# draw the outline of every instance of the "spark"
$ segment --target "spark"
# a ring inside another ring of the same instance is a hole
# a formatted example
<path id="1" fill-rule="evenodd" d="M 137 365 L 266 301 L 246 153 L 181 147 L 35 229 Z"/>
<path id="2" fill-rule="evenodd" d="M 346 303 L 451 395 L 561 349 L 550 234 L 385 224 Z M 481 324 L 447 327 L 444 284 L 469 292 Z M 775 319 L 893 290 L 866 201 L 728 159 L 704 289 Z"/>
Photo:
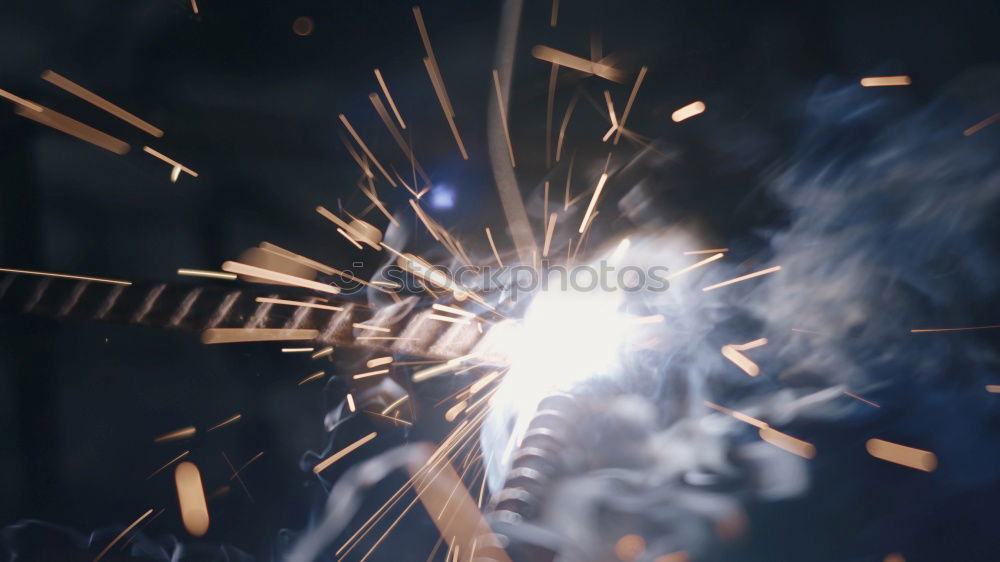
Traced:
<path id="1" fill-rule="evenodd" d="M 619 126 L 615 113 L 612 99 L 608 90 L 604 90 L 604 95 L 606 102 L 611 124 L 610 128 L 602 138 L 602 142 L 606 142 Z"/>
<path id="2" fill-rule="evenodd" d="M 716 284 L 703 288 L 702 291 L 708 291 L 757 277 L 776 272 L 781 270 L 781 266 L 775 266 L 770 268 L 756 272 L 732 279 Z"/>
<path id="3" fill-rule="evenodd" d="M 762 429 L 770 426 L 767 423 L 738 411 L 732 410 L 708 401 L 704 401 L 705 405 L 725 414 L 729 415 L 738 420 L 758 428 L 758 429 Z"/>
<path id="4" fill-rule="evenodd" d="M 740 352 L 765 345 L 769 342 L 766 338 L 761 338 L 744 344 L 736 345 L 734 344 L 726 345 L 721 348 L 721 354 L 738 366 L 750 376 L 757 376 L 760 370 L 756 363 L 752 361 Z"/>
<path id="5" fill-rule="evenodd" d="M 18 105 L 15 109 L 16 114 L 52 128 L 119 155 L 127 154 L 131 148 L 129 144 L 119 139 L 51 109 L 40 106 L 41 111 L 37 111 L 31 106 Z"/>
<path id="6" fill-rule="evenodd" d="M 314 474 L 318 474 L 342 458 L 366 444 L 377 436 L 377 432 L 372 432 L 330 456 L 313 467 Z"/>
<path id="7" fill-rule="evenodd" d="M 212 328 L 204 331 L 201 339 L 203 344 L 215 344 L 270 341 L 281 341 L 312 340 L 319 336 L 318 330 L 312 329 L 268 329 L 260 328 L 256 329 L 238 328 Z"/>
<path id="8" fill-rule="evenodd" d="M 191 6 L 194 14 L 197 15 L 199 14 L 199 9 L 196 0 L 191 0 Z"/>
<path id="9" fill-rule="evenodd" d="M 506 105 L 503 99 L 499 76 L 497 70 L 493 68 L 492 74 L 496 97 L 502 125 L 506 141 L 512 168 L 516 167 L 510 134 L 506 111 Z"/>
<path id="10" fill-rule="evenodd" d="M 433 86 L 451 130 L 464 160 L 468 160 L 468 156 L 454 120 L 455 113 L 445 87 L 442 75 L 431 45 L 426 27 L 419 6 L 413 6 L 413 12 L 427 56 L 423 60 Z"/>
<path id="11" fill-rule="evenodd" d="M 559 66 L 555 64 L 551 64 L 550 77 L 548 85 L 548 91 L 546 109 L 546 168 L 551 168 L 552 130 L 552 120 L 554 108 L 555 92 L 557 83 L 558 71 Z"/>
<path id="12" fill-rule="evenodd" d="M 259 303 L 269 303 L 294 306 L 306 308 L 311 308 L 334 311 L 342 311 L 343 307 L 321 304 L 266 297 L 258 297 L 254 300 Z"/>
<path id="13" fill-rule="evenodd" d="M 638 559 L 646 551 L 646 545 L 644 540 L 641 536 L 634 534 L 628 534 L 621 537 L 616 543 L 614 549 L 616 554 L 620 560 L 630 562 Z"/>
<path id="14" fill-rule="evenodd" d="M 148 146 L 143 146 L 143 151 L 169 164 L 174 167 L 179 167 L 183 171 L 194 177 L 198 177 L 198 173 L 184 165 L 172 159 Z"/>
<path id="15" fill-rule="evenodd" d="M 933 472 L 937 465 L 936 455 L 931 452 L 902 445 L 879 439 L 869 439 L 866 443 L 866 449 L 869 454 L 878 459 L 927 472 Z"/>
<path id="16" fill-rule="evenodd" d="M 339 227 L 335 230 L 355 246 L 359 250 L 363 250 L 363 247 L 342 228 Z"/>
<path id="17" fill-rule="evenodd" d="M 816 451 L 813 445 L 805 441 L 796 438 L 769 427 L 764 427 L 759 429 L 759 434 L 762 440 L 770 444 L 807 459 L 811 459 L 815 457 Z"/>
<path id="18" fill-rule="evenodd" d="M 381 412 L 382 415 L 386 415 L 390 412 L 396 408 L 401 405 L 409 399 L 409 395 L 407 394 L 396 400 L 384 408 Z"/>
<path id="19" fill-rule="evenodd" d="M 556 212 L 552 212 L 548 221 L 548 226 L 546 231 L 546 235 L 543 247 L 543 257 L 548 257 L 554 230 L 558 216 Z"/>
<path id="20" fill-rule="evenodd" d="M 282 353 L 309 353 L 313 352 L 315 348 L 311 347 L 288 347 L 280 349 Z"/>
<path id="21" fill-rule="evenodd" d="M 332 354 L 334 350 L 333 346 L 328 346 L 318 351 L 311 356 L 311 359 L 315 360 L 316 359 L 328 356 Z"/>
<path id="22" fill-rule="evenodd" d="M 492 382 L 503 373 L 500 371 L 495 371 L 478 380 L 470 386 L 469 391 L 470 396 L 476 394 Z"/>
<path id="23" fill-rule="evenodd" d="M 992 116 L 970 127 L 963 132 L 963 136 L 969 136 L 990 125 L 1000 120 L 1000 111 Z"/>
<path id="24" fill-rule="evenodd" d="M 39 105 L 15 95 L 0 88 L 0 96 L 21 106 L 37 112 L 42 112 L 45 108 Z"/>
<path id="25" fill-rule="evenodd" d="M 184 451 L 176 457 L 169 461 L 149 475 L 146 480 L 149 480 L 170 466 L 187 456 L 191 451 Z"/>
<path id="26" fill-rule="evenodd" d="M 559 4 L 559 0 L 552 0 L 552 4 L 550 20 L 550 27 L 556 27 L 557 23 Z"/>
<path id="27" fill-rule="evenodd" d="M 458 308 L 453 307 L 437 303 L 432 304 L 432 309 L 436 310 L 470 318 L 475 318 L 476 316 L 474 313 Z"/>
<path id="28" fill-rule="evenodd" d="M 618 127 L 618 131 L 613 142 L 613 144 L 617 145 L 620 138 L 625 129 L 625 125 L 631 109 L 635 101 L 639 89 L 643 81 L 648 70 L 648 69 L 644 64 L 640 70 L 637 78 L 629 97 L 622 115 L 621 121 Z"/>
<path id="29" fill-rule="evenodd" d="M 0 272 L 49 277 L 79 280 L 121 285 L 124 286 L 129 286 L 134 283 L 127 281 L 117 280 L 102 278 L 67 274 L 15 269 L 7 268 L 0 268 Z"/>
<path id="30" fill-rule="evenodd" d="M 571 99 L 563 119 L 561 123 L 557 142 L 556 157 L 556 162 L 560 162 L 561 152 L 565 134 L 569 121 L 579 97 L 579 93 L 578 91 Z M 571 164 L 568 178 L 571 176 L 572 170 L 572 161 Z M 567 180 L 567 186 L 569 183 L 569 178 Z"/>
<path id="31" fill-rule="evenodd" d="M 462 401 L 449 408 L 446 412 L 444 417 L 447 422 L 452 422 L 465 410 L 468 405 L 466 401 Z"/>
<path id="32" fill-rule="evenodd" d="M 288 259 L 315 270 L 330 275 L 342 275 L 343 273 L 336 269 L 324 264 L 308 258 L 276 245 L 265 241 L 260 243 L 259 248 L 267 252 L 279 255 Z"/>
<path id="33" fill-rule="evenodd" d="M 411 378 L 414 382 L 421 382 L 428 379 L 448 372 L 454 369 L 455 366 L 449 362 L 446 362 L 435 366 L 423 369 L 413 374 Z"/>
<path id="34" fill-rule="evenodd" d="M 387 333 L 389 333 L 392 331 L 388 328 L 387 328 L 359 323 L 354 323 L 352 326 L 357 329 L 370 330 Z"/>
<path id="35" fill-rule="evenodd" d="M 354 399 L 352 394 L 348 393 L 346 396 L 346 401 L 348 408 L 351 413 L 356 412 L 356 407 Z"/>
<path id="36" fill-rule="evenodd" d="M 231 476 L 230 475 L 230 480 L 237 478 L 239 474 L 243 472 L 250 464 L 254 462 L 261 457 L 264 453 L 264 451 L 260 451 L 253 457 L 246 462 Z"/>
<path id="37" fill-rule="evenodd" d="M 386 374 L 390 372 L 390 369 L 379 369 L 381 370 L 376 370 L 368 372 L 357 374 L 352 377 L 355 380 Z"/>
<path id="38" fill-rule="evenodd" d="M 163 137 L 163 131 L 122 108 L 101 97 L 89 90 L 51 70 L 47 70 L 42 74 L 41 78 L 128 123 L 142 130 L 155 137 Z"/>
<path id="39" fill-rule="evenodd" d="M 877 408 L 881 408 L 878 404 L 863 398 L 857 395 L 847 391 L 844 391 L 844 394 L 852 398 Z"/>
<path id="40" fill-rule="evenodd" d="M 226 426 L 236 422 L 242 419 L 242 415 L 238 413 L 220 422 L 214 426 L 207 430 L 208 433 L 214 430 L 219 429 Z"/>
<path id="41" fill-rule="evenodd" d="M 239 483 L 244 490 L 248 497 L 251 503 L 254 503 L 253 497 L 248 488 L 243 480 L 239 475 L 239 471 L 237 471 L 227 456 L 224 451 L 221 453 L 226 463 L 233 472 L 233 473 L 230 477 L 230 481 L 235 478 Z"/>
<path id="42" fill-rule="evenodd" d="M 325 371 L 321 370 L 312 374 L 298 382 L 297 386 L 302 386 L 302 385 L 325 376 Z"/>
<path id="43" fill-rule="evenodd" d="M 339 118 L 346 129 L 363 151 L 393 187 L 396 187 L 396 183 L 389 175 L 378 160 L 374 155 L 355 130 L 344 114 L 339 114 Z"/>
<path id="44" fill-rule="evenodd" d="M 256 277 L 281 284 L 286 284 L 319 291 L 331 294 L 338 294 L 342 291 L 338 287 L 283 273 L 234 261 L 227 261 L 222 264 L 221 270 L 246 276 Z"/>
<path id="45" fill-rule="evenodd" d="M 155 438 L 153 442 L 158 443 L 167 442 L 177 440 L 193 437 L 196 433 L 197 429 L 193 426 L 183 428 L 173 431 Z"/>
<path id="46" fill-rule="evenodd" d="M 405 130 L 407 128 L 399 111 L 398 110 L 393 98 L 390 93 L 388 88 L 379 69 L 375 67 L 374 73 L 381 88 L 383 93 L 387 100 L 401 128 Z"/>
<path id="47" fill-rule="evenodd" d="M 394 359 L 392 356 L 386 356 L 382 357 L 376 358 L 371 359 L 366 362 L 366 366 L 369 368 L 375 367 L 392 363 Z"/>
<path id="48" fill-rule="evenodd" d="M 921 333 L 942 332 L 963 331 L 993 329 L 1000 328 L 1000 325 L 985 325 L 983 326 L 951 328 L 923 329 L 919 329 L 909 330 L 913 333 Z"/>
<path id="49" fill-rule="evenodd" d="M 680 122 L 700 114 L 706 110 L 706 105 L 701 101 L 695 101 L 676 110 L 672 113 L 671 117 L 674 122 Z"/>
<path id="50" fill-rule="evenodd" d="M 601 176 L 591 199 L 578 231 L 582 236 L 586 229 L 599 197 L 608 178 L 608 175 L 605 171 Z"/>
<path id="51" fill-rule="evenodd" d="M 905 562 L 905 558 L 901 554 L 897 553 L 891 553 L 884 558 L 882 562 Z"/>
<path id="52" fill-rule="evenodd" d="M 237 275 L 232 273 L 221 272 L 206 270 L 180 268 L 176 271 L 178 275 L 199 277 L 229 280 L 233 280 L 237 279 Z"/>
<path id="53" fill-rule="evenodd" d="M 632 319 L 631 323 L 636 325 L 655 324 L 663 323 L 665 321 L 665 317 L 661 314 L 656 314 Z"/>
<path id="54" fill-rule="evenodd" d="M 178 495 L 182 520 L 185 528 L 190 534 L 196 537 L 201 537 L 206 533 L 209 527 L 210 520 L 200 472 L 195 464 L 188 462 L 182 462 L 175 470 L 175 483 Z"/>
<path id="55" fill-rule="evenodd" d="M 901 86 L 909 86 L 912 82 L 910 77 L 905 75 L 897 75 L 893 76 L 865 77 L 860 80 L 861 86 L 866 87 Z"/>
<path id="56" fill-rule="evenodd" d="M 93 562 L 98 562 L 127 534 L 151 514 L 155 511 L 151 508 L 144 513 L 137 519 L 120 533 L 94 558 Z"/>
<path id="57" fill-rule="evenodd" d="M 715 253 L 722 252 L 727 252 L 730 250 L 727 248 L 715 248 L 717 249 L 697 250 L 691 251 L 687 251 L 683 252 L 683 255 L 694 255 Z"/>
<path id="58" fill-rule="evenodd" d="M 667 277 L 668 280 L 700 267 L 724 257 L 724 253 L 718 253 L 714 255 L 704 259 L 696 263 L 686 267 L 672 274 Z"/>
<path id="59" fill-rule="evenodd" d="M 505 267 L 500 257 L 493 239 L 490 228 L 486 227 L 485 229 L 486 235 L 495 258 L 497 262 L 500 267 Z"/>
<path id="60" fill-rule="evenodd" d="M 432 320 L 466 325 L 470 324 L 470 320 L 463 318 L 456 318 L 448 316 L 433 314 L 427 315 L 427 319 Z"/>
<path id="61" fill-rule="evenodd" d="M 992 393 L 1000 393 L 1000 385 L 994 384 L 990 385 L 986 385 L 985 389 L 986 387 L 987 392 Z"/>
<path id="62" fill-rule="evenodd" d="M 579 57 L 544 45 L 536 45 L 531 52 L 532 56 L 541 60 L 604 78 L 610 81 L 619 83 L 623 81 L 624 73 L 611 66 Z"/>

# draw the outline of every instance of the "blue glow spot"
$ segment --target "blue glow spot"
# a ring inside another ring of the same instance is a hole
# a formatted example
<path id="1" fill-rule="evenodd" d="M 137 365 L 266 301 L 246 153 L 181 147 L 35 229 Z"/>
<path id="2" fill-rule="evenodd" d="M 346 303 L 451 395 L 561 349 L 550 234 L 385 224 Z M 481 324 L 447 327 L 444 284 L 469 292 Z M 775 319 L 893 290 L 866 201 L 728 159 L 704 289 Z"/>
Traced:
<path id="1" fill-rule="evenodd" d="M 443 185 L 439 185 L 432 188 L 429 194 L 431 207 L 438 210 L 447 210 L 452 209 L 455 205 L 456 194 L 450 186 Z"/>

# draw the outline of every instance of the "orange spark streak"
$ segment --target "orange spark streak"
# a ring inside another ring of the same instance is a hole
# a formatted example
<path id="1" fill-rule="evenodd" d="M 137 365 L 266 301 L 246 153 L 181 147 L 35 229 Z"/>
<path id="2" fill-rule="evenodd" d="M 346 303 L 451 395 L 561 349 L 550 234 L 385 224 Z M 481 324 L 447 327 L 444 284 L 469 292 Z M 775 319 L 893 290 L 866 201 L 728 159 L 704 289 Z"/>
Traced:
<path id="1" fill-rule="evenodd" d="M 470 386 L 469 391 L 470 395 L 475 395 L 502 374 L 500 371 L 495 371 L 487 375 L 480 379 Z"/>
<path id="2" fill-rule="evenodd" d="M 382 410 L 381 414 L 386 415 L 393 410 L 401 405 L 409 399 L 409 395 L 405 395 L 390 404 Z"/>
<path id="3" fill-rule="evenodd" d="M 386 357 L 375 358 L 371 359 L 366 362 L 366 366 L 369 368 L 375 367 L 392 363 L 394 359 L 392 356 L 384 356 Z"/>
<path id="4" fill-rule="evenodd" d="M 45 108 L 28 100 L 22 98 L 0 88 L 0 96 L 19 105 L 30 109 L 37 112 L 42 112 Z"/>
<path id="5" fill-rule="evenodd" d="M 348 393 L 346 397 L 346 401 L 350 412 L 356 412 L 356 407 L 352 393 Z"/>
<path id="6" fill-rule="evenodd" d="M 401 128 L 405 130 L 407 128 L 395 103 L 393 98 L 390 93 L 388 88 L 379 69 L 375 67 L 374 73 L 379 83 L 383 93 L 387 100 Z"/>
<path id="7" fill-rule="evenodd" d="M 744 344 L 736 345 L 726 345 L 721 348 L 721 353 L 727 358 L 751 376 L 757 376 L 760 371 L 759 367 L 751 360 L 741 353 L 741 352 L 765 345 L 769 341 L 765 338 L 761 338 Z"/>
<path id="8" fill-rule="evenodd" d="M 871 401 L 865 399 L 857 395 L 847 391 L 844 391 L 844 394 L 852 398 L 870 405 L 877 408 L 881 408 L 879 405 Z"/>
<path id="9" fill-rule="evenodd" d="M 196 433 L 196 429 L 193 425 L 185 428 L 179 429 L 155 438 L 153 442 L 158 443 L 167 442 L 177 440 L 193 437 Z"/>
<path id="10" fill-rule="evenodd" d="M 683 252 L 683 255 L 694 255 L 714 253 L 723 252 L 728 252 L 728 248 L 718 248 L 716 249 L 699 250 L 691 251 L 687 251 Z"/>
<path id="11" fill-rule="evenodd" d="M 466 318 L 457 318 L 449 316 L 440 315 L 434 314 L 429 314 L 426 318 L 430 320 L 442 321 L 445 322 L 459 324 L 470 324 L 470 320 Z"/>
<path id="12" fill-rule="evenodd" d="M 617 145 L 620 138 L 625 129 L 625 125 L 631 109 L 637 96 L 638 91 L 643 81 L 648 70 L 647 66 L 642 66 L 629 97 L 622 115 L 621 121 L 618 127 L 613 144 Z"/>
<path id="13" fill-rule="evenodd" d="M 194 177 L 198 177 L 198 173 L 184 165 L 147 146 L 143 146 L 143 150 L 147 153 L 175 167 L 179 168 L 183 171 Z"/>
<path id="14" fill-rule="evenodd" d="M 554 229 L 558 216 L 557 212 L 552 212 L 550 216 L 548 221 L 548 225 L 545 239 L 543 247 L 543 257 L 548 257 Z"/>
<path id="15" fill-rule="evenodd" d="M 701 101 L 695 101 L 676 110 L 672 113 L 671 117 L 674 122 L 680 122 L 700 114 L 704 112 L 706 108 L 705 104 Z"/>
<path id="16" fill-rule="evenodd" d="M 548 86 L 548 90 L 546 110 L 546 168 L 551 168 L 552 130 L 552 119 L 554 107 L 555 90 L 557 82 L 558 72 L 558 65 L 551 63 L 550 77 Z"/>
<path id="17" fill-rule="evenodd" d="M 231 261 L 225 261 L 221 268 L 225 271 L 242 275 L 255 277 L 276 282 L 315 290 L 331 294 L 338 294 L 341 292 L 340 288 L 299 277 L 237 262 Z"/>
<path id="18" fill-rule="evenodd" d="M 229 418 L 219 423 L 207 430 L 208 433 L 212 431 L 226 426 L 236 422 L 242 418 L 242 414 L 235 414 Z"/>
<path id="19" fill-rule="evenodd" d="M 770 268 L 756 272 L 732 279 L 713 285 L 703 288 L 702 291 L 708 291 L 739 282 L 775 272 L 781 270 L 781 266 L 775 266 Z"/>
<path id="20" fill-rule="evenodd" d="M 236 280 L 237 275 L 229 273 L 220 272 L 205 270 L 183 268 L 179 268 L 176 273 L 179 275 L 230 280 Z"/>
<path id="21" fill-rule="evenodd" d="M 608 90 L 604 90 L 604 95 L 606 102 L 611 124 L 610 128 L 602 138 L 602 142 L 606 142 L 619 126 L 615 113 L 612 99 Z"/>
<path id="22" fill-rule="evenodd" d="M 339 119 L 350 134 L 364 152 L 372 161 L 383 175 L 393 187 L 397 187 L 395 181 L 391 178 L 387 172 L 358 134 L 352 126 L 344 114 L 340 114 Z"/>
<path id="23" fill-rule="evenodd" d="M 452 422 L 466 409 L 467 405 L 467 401 L 462 401 L 449 408 L 446 412 L 444 417 L 447 422 Z"/>
<path id="24" fill-rule="evenodd" d="M 559 0 L 552 0 L 552 5 L 550 19 L 550 27 L 556 27 L 557 23 L 559 4 Z"/>
<path id="25" fill-rule="evenodd" d="M 359 243 L 350 235 L 342 228 L 339 227 L 335 230 L 340 234 L 352 244 L 359 250 L 363 250 L 363 246 Z"/>
<path id="26" fill-rule="evenodd" d="M 511 162 L 512 168 L 516 167 L 506 112 L 506 106 L 502 96 L 502 92 L 498 72 L 495 68 L 492 71 L 493 82 L 495 89 L 496 98 L 506 141 L 509 155 Z"/>
<path id="27" fill-rule="evenodd" d="M 300 307 L 334 311 L 342 311 L 343 307 L 313 303 L 265 297 L 258 297 L 254 300 L 259 303 L 269 303 L 294 306 Z"/>
<path id="28" fill-rule="evenodd" d="M 468 160 L 468 156 L 454 120 L 455 113 L 449 97 L 446 90 L 441 72 L 430 42 L 428 33 L 419 6 L 413 6 L 413 12 L 427 56 L 423 60 L 433 86 L 451 130 L 464 160 Z"/>
<path id="29" fill-rule="evenodd" d="M 432 304 L 432 308 L 436 310 L 470 318 L 475 318 L 476 315 L 473 313 L 462 309 L 449 306 L 437 303 Z"/>
<path id="30" fill-rule="evenodd" d="M 894 76 L 866 77 L 861 79 L 860 82 L 861 86 L 866 87 L 901 86 L 909 86 L 912 82 L 911 77 L 904 75 L 896 75 Z"/>
<path id="31" fill-rule="evenodd" d="M 601 176 L 584 216 L 578 231 L 581 235 L 584 233 L 596 205 L 599 197 L 608 178 L 608 175 L 605 171 Z"/>
<path id="32" fill-rule="evenodd" d="M 58 278 L 71 279 L 129 286 L 132 285 L 132 282 L 102 278 L 56 273 L 44 272 L 29 270 L 25 270 L 6 268 L 0 268 L 0 272 L 40 276 Z"/>
<path id="33" fill-rule="evenodd" d="M 684 268 L 672 274 L 667 277 L 668 280 L 683 274 L 687 272 L 722 258 L 725 255 L 722 253 L 718 253 L 716 254 Z"/>
<path id="34" fill-rule="evenodd" d="M 485 230 L 487 237 L 495 258 L 499 266 L 502 267 L 504 266 L 502 260 L 501 260 L 492 236 L 490 228 L 486 226 Z"/>
<path id="35" fill-rule="evenodd" d="M 927 472 L 932 472 L 937 466 L 936 456 L 932 452 L 905 446 L 880 439 L 869 439 L 866 443 L 866 449 L 870 455 L 878 459 Z"/>
<path id="36" fill-rule="evenodd" d="M 391 369 L 381 369 L 378 370 L 357 374 L 352 377 L 355 380 L 382 375 L 389 373 Z"/>
<path id="37" fill-rule="evenodd" d="M 917 329 L 911 330 L 911 333 L 924 333 L 941 332 L 964 331 L 974 330 L 993 329 L 1000 328 L 1000 325 L 987 325 L 983 326 L 966 327 L 952 328 L 926 329 Z"/>
<path id="38" fill-rule="evenodd" d="M 992 393 L 1000 393 L 1000 385 L 992 384 L 994 385 L 986 385 L 985 389 L 986 388 L 987 392 Z"/>
<path id="39" fill-rule="evenodd" d="M 963 132 L 963 136 L 969 136 L 990 125 L 1000 120 L 1000 111 L 992 116 L 970 127 Z"/>
<path id="40" fill-rule="evenodd" d="M 595 75 L 620 84 L 624 77 L 624 72 L 602 63 L 589 60 L 543 45 L 538 45 L 532 48 L 531 54 L 535 58 L 586 73 Z"/>
<path id="41" fill-rule="evenodd" d="M 311 356 L 311 359 L 315 360 L 316 359 L 327 356 L 332 354 L 334 350 L 333 346 L 328 346 L 318 351 Z"/>
<path id="42" fill-rule="evenodd" d="M 209 527 L 210 520 L 200 472 L 195 464 L 188 462 L 182 462 L 175 470 L 175 481 L 183 524 L 186 530 L 195 537 L 201 537 L 206 533 Z"/>
<path id="43" fill-rule="evenodd" d="M 203 344 L 214 344 L 271 341 L 290 341 L 315 339 L 319 334 L 318 330 L 312 329 L 256 329 L 234 328 L 213 328 L 204 331 L 201 339 Z"/>
<path id="44" fill-rule="evenodd" d="M 130 144 L 87 125 L 79 121 L 55 111 L 41 106 L 41 111 L 36 111 L 32 106 L 19 105 L 15 109 L 16 114 L 52 128 L 119 155 L 123 155 L 130 151 Z"/>
<path id="45" fill-rule="evenodd" d="M 759 434 L 762 440 L 770 444 L 807 459 L 811 459 L 815 457 L 816 451 L 813 445 L 805 441 L 798 439 L 774 429 L 770 427 L 759 428 Z"/>
<path id="46" fill-rule="evenodd" d="M 199 9 L 196 0 L 191 0 L 191 4 L 193 12 L 195 15 L 199 14 Z"/>
<path id="47" fill-rule="evenodd" d="M 41 78 L 107 112 L 155 137 L 163 137 L 163 131 L 122 108 L 99 96 L 93 92 L 79 85 L 51 70 L 47 70 L 42 74 Z"/>
<path id="48" fill-rule="evenodd" d="M 392 331 L 388 328 L 387 328 L 359 323 L 354 323 L 352 326 L 357 329 L 370 330 L 386 333 L 390 333 Z"/>
<path id="49" fill-rule="evenodd" d="M 140 517 L 127 527 L 118 535 L 95 557 L 93 562 L 99 562 L 110 550 L 116 544 L 129 532 L 137 526 L 141 522 L 154 512 L 152 508 L 140 516 Z"/>
<path id="50" fill-rule="evenodd" d="M 330 456 L 313 467 L 314 474 L 318 474 L 339 460 L 372 440 L 377 436 L 377 432 L 372 432 Z"/>
<path id="51" fill-rule="evenodd" d="M 560 162 L 561 152 L 566 130 L 576 104 L 579 98 L 579 94 L 574 94 L 568 106 L 561 124 L 557 142 L 556 157 L 556 162 Z M 572 166 L 571 164 L 569 174 L 571 174 Z M 566 184 L 569 185 L 569 179 Z"/>
<path id="52" fill-rule="evenodd" d="M 308 376 L 297 383 L 297 386 L 302 386 L 302 385 L 322 377 L 327 373 L 321 370 Z"/>
<path id="53" fill-rule="evenodd" d="M 176 457 L 165 464 L 156 470 L 147 477 L 147 480 L 149 480 L 165 469 L 187 456 L 191 451 L 184 451 Z"/>

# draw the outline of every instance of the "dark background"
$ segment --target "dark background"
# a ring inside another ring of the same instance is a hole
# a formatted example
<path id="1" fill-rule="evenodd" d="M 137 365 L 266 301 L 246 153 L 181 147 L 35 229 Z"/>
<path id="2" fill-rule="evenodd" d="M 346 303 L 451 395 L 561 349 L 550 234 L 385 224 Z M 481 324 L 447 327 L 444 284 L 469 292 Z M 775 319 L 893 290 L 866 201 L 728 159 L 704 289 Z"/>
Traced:
<path id="1" fill-rule="evenodd" d="M 378 89 L 371 68 L 381 68 L 435 185 L 454 188 L 457 208 L 437 210 L 440 222 L 477 234 L 484 224 L 502 225 L 488 164 L 484 131 L 499 2 L 427 2 L 422 10 L 471 159 L 461 161 L 421 63 L 423 51 L 408 2 L 199 2 L 200 16 L 184 0 L 39 2 L 8 3 L 0 17 L 0 87 L 123 138 L 134 147 L 124 158 L 0 110 L 2 266 L 133 279 L 173 280 L 178 266 L 211 269 L 265 239 L 328 263 L 340 265 L 357 256 L 312 209 L 316 204 L 358 210 L 367 205 L 355 188 L 356 167 L 340 143 L 337 113 L 345 113 L 376 153 L 406 168 L 366 98 Z M 229 476 L 219 450 L 239 464 L 263 449 L 266 454 L 244 473 L 255 503 L 238 488 L 213 501 L 213 539 L 262 555 L 273 547 L 279 528 L 302 529 L 319 492 L 297 463 L 304 451 L 323 447 L 321 389 L 294 385 L 313 368 L 305 357 L 282 356 L 274 346 L 204 347 L 188 336 L 122 328 L 62 325 L 34 319 L 5 317 L 0 326 L 0 525 L 31 517 L 86 530 L 130 521 L 151 506 L 168 505 L 172 486 L 166 473 L 147 483 L 146 475 L 183 450 L 190 449 L 212 490 Z M 651 68 L 628 124 L 641 134 L 688 146 L 700 166 L 685 178 L 694 188 L 712 188 L 714 235 L 724 241 L 777 221 L 778 212 L 761 199 L 738 215 L 727 194 L 750 192 L 795 144 L 805 99 L 824 76 L 849 81 L 871 74 L 909 74 L 915 85 L 893 95 L 928 101 L 962 71 L 998 62 L 1000 10 L 996 2 L 563 2 L 556 29 L 549 28 L 549 2 L 529 2 L 525 9 L 512 93 L 511 126 L 521 183 L 532 187 L 545 176 L 544 121 L 548 65 L 529 57 L 530 46 L 543 43 L 587 57 L 591 33 L 599 30 L 605 53 L 617 53 L 623 69 Z M 164 139 L 153 139 L 38 78 L 46 68 L 59 72 L 165 130 Z M 184 425 L 207 427 L 240 411 L 244 421 L 190 442 L 154 445 L 151 438 Z M 170 184 L 168 166 L 140 151 L 146 143 L 201 173 Z M 705 99 L 710 111 L 681 127 L 670 122 L 670 111 L 695 99 Z M 556 103 L 556 127 L 580 75 L 562 73 Z M 600 123 L 571 123 L 567 149 L 575 148 L 574 136 L 599 136 Z M 184 533 L 170 510 L 154 523 L 155 532 Z M 292 21 L 309 16 L 316 28 L 305 38 L 292 32 Z M 394 208 L 406 204 L 401 191 L 379 190 Z M 631 83 L 612 89 L 620 109 Z M 417 527 L 414 540 L 429 547 L 426 527 Z M 590 85 L 596 100 L 605 85 Z M 582 100 L 576 111 L 594 114 Z M 705 138 L 708 130 L 731 139 Z"/>

